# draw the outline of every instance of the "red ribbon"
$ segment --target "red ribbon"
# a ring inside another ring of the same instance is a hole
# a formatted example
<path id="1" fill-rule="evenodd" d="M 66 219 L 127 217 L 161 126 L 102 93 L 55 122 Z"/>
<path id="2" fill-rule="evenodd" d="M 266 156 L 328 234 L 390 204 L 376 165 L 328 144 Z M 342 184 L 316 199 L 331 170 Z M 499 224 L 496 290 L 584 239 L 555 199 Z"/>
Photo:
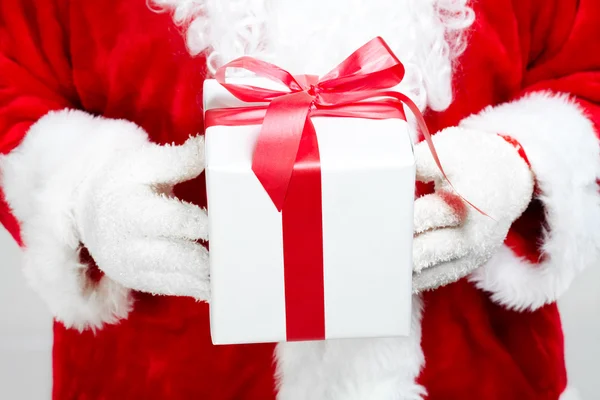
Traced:
<path id="1" fill-rule="evenodd" d="M 295 77 L 288 72 L 272 64 L 248 57 L 241 57 L 219 68 L 215 79 L 238 99 L 250 103 L 269 103 L 264 106 L 208 110 L 205 116 L 205 127 L 217 125 L 246 125 L 263 123 L 253 155 L 252 169 L 278 210 L 282 212 L 287 335 L 288 340 L 312 340 L 325 338 L 321 188 L 320 158 L 316 133 L 310 117 L 319 116 L 334 116 L 376 119 L 398 118 L 405 120 L 403 103 L 412 111 L 432 153 L 435 162 L 443 175 L 447 179 L 420 110 L 406 95 L 390 90 L 403 80 L 405 69 L 381 37 L 377 37 L 364 45 L 322 78 L 307 75 Z M 226 71 L 230 68 L 240 68 L 283 85 L 288 90 L 275 90 L 248 85 L 226 83 Z"/>
<path id="2" fill-rule="evenodd" d="M 288 72 L 272 64 L 249 57 L 242 57 L 231 62 L 218 69 L 215 76 L 216 80 L 237 98 L 248 103 L 269 102 L 253 158 L 253 171 L 271 198 L 277 209 L 281 212 L 291 178 L 302 135 L 312 124 L 309 117 L 314 109 L 324 109 L 354 104 L 367 100 L 376 101 L 386 100 L 391 108 L 402 109 L 402 103 L 409 107 L 415 116 L 420 129 L 424 135 L 436 163 L 442 174 L 446 177 L 425 122 L 419 109 L 406 95 L 393 91 L 381 91 L 398 85 L 404 77 L 404 67 L 381 37 L 377 37 L 368 42 L 319 80 L 312 76 L 294 77 Z M 244 69 L 284 85 L 288 90 L 274 90 L 248 85 L 226 83 L 226 71 L 230 68 Z M 361 113 L 355 117 L 370 118 L 365 114 Z"/>

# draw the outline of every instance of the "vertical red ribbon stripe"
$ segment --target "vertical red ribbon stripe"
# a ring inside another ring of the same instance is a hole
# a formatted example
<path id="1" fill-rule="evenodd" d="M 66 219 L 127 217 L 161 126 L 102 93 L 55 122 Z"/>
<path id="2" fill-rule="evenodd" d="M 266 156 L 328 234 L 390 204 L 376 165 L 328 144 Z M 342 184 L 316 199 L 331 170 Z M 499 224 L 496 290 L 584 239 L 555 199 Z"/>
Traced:
<path id="1" fill-rule="evenodd" d="M 304 127 L 282 209 L 282 219 L 284 266 L 284 280 L 286 323 L 286 337 L 287 341 L 312 340 L 320 340 L 325 338 L 325 319 L 323 262 L 322 195 L 320 157 L 317 139 L 313 124 L 309 119 Z M 403 110 L 397 103 L 381 102 L 375 103 L 351 104 L 323 109 L 316 109 L 311 112 L 311 116 L 323 116 L 378 119 L 386 119 L 393 118 L 406 120 Z M 267 108 L 263 106 L 208 110 L 206 114 L 205 126 L 235 126 L 263 124 Z"/>
<path id="2" fill-rule="evenodd" d="M 446 177 L 426 125 L 418 108 L 406 95 L 390 90 L 403 80 L 404 67 L 381 38 L 377 37 L 361 47 L 321 79 L 311 76 L 296 77 L 275 65 L 249 57 L 242 57 L 219 68 L 215 76 L 217 81 L 237 98 L 245 102 L 269 102 L 268 108 L 262 115 L 262 124 L 253 155 L 252 169 L 278 210 L 282 211 L 287 340 L 310 340 L 325 338 L 325 322 L 323 272 L 323 246 L 320 161 L 317 138 L 310 117 L 321 112 L 350 117 L 375 118 L 404 118 L 403 104 L 409 107 L 414 114 L 440 171 Z M 241 84 L 231 84 L 226 81 L 227 68 L 240 68 L 285 86 L 288 90 L 276 90 Z M 223 110 L 210 110 L 206 116 L 207 126 L 219 119 L 214 114 Z M 235 116 L 235 110 L 227 117 L 235 123 L 243 123 L 244 117 Z M 258 119 L 258 114 L 250 112 L 252 121 Z M 244 107 L 240 113 L 244 114 L 249 111 Z M 221 120 L 228 119 L 221 114 Z"/>
<path id="3" fill-rule="evenodd" d="M 323 259 L 322 200 L 320 158 L 316 134 L 312 124 L 309 120 L 305 126 L 282 211 L 284 263 L 284 274 L 286 322 L 287 341 L 312 340 L 325 339 L 325 321 Z"/>

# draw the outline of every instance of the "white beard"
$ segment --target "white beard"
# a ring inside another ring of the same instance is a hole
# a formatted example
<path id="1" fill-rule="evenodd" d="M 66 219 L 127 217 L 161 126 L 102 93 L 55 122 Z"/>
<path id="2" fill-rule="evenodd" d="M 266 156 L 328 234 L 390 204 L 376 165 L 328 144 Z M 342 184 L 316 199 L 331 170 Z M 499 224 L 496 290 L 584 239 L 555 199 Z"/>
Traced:
<path id="1" fill-rule="evenodd" d="M 221 65 L 243 55 L 253 56 L 274 63 L 295 74 L 306 73 L 321 75 L 326 73 L 359 47 L 376 36 L 382 36 L 406 67 L 406 76 L 401 87 L 423 110 L 427 106 L 438 111 L 447 108 L 452 99 L 451 81 L 453 60 L 463 51 L 463 33 L 473 22 L 473 12 L 466 4 L 466 0 L 220 0 L 153 0 L 156 5 L 174 8 L 174 21 L 187 26 L 187 44 L 192 54 L 209 51 L 209 68 L 212 72 Z"/>

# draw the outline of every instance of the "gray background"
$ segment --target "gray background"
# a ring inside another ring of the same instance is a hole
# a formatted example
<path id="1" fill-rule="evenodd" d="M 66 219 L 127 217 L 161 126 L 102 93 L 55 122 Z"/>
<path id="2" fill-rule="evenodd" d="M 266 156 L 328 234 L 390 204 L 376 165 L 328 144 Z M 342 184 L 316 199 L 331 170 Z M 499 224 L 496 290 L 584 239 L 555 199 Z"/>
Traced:
<path id="1" fill-rule="evenodd" d="M 25 400 L 50 399 L 51 381 L 51 319 L 43 304 L 31 290 L 26 286 L 20 270 L 18 249 L 4 230 L 0 227 L 0 399 L 14 399 Z M 575 283 L 569 292 L 560 303 L 566 336 L 567 360 L 571 385 L 578 389 L 584 400 L 600 399 L 600 369 L 597 364 L 600 359 L 600 271 L 600 265 L 595 269 L 586 271 Z"/>

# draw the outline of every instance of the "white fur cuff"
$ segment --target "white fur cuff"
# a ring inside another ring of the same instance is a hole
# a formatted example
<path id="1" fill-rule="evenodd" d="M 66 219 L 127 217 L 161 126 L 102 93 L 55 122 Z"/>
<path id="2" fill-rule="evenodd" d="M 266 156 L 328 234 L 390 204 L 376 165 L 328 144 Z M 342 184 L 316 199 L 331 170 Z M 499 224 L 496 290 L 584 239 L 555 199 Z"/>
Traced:
<path id="1" fill-rule="evenodd" d="M 98 118 L 80 111 L 65 110 L 49 113 L 33 125 L 21 145 L 8 155 L 0 159 L 1 184 L 13 213 L 20 222 L 24 245 L 24 271 L 29 283 L 44 300 L 55 317 L 69 327 L 80 329 L 101 327 L 105 323 L 114 323 L 127 316 L 132 306 L 131 291 L 104 276 L 97 284 L 89 281 L 86 272 L 87 266 L 82 264 L 79 257 L 80 239 L 73 215 L 77 188 L 91 172 L 108 164 L 111 158 L 123 148 L 148 143 L 148 138 L 144 131 L 130 122 Z"/>
<path id="2" fill-rule="evenodd" d="M 472 278 L 480 288 L 492 292 L 494 300 L 514 309 L 535 309 L 556 300 L 569 286 L 576 274 L 588 266 L 600 262 L 600 197 L 596 181 L 600 176 L 600 146 L 593 126 L 580 107 L 564 95 L 554 95 L 546 93 L 534 93 L 514 102 L 487 109 L 482 112 L 463 121 L 460 126 L 511 136 L 521 143 L 531 164 L 540 192 L 539 198 L 545 206 L 547 227 L 542 245 L 544 260 L 538 264 L 531 264 L 517 257 L 507 248 L 503 249 L 484 267 L 479 269 Z"/>

